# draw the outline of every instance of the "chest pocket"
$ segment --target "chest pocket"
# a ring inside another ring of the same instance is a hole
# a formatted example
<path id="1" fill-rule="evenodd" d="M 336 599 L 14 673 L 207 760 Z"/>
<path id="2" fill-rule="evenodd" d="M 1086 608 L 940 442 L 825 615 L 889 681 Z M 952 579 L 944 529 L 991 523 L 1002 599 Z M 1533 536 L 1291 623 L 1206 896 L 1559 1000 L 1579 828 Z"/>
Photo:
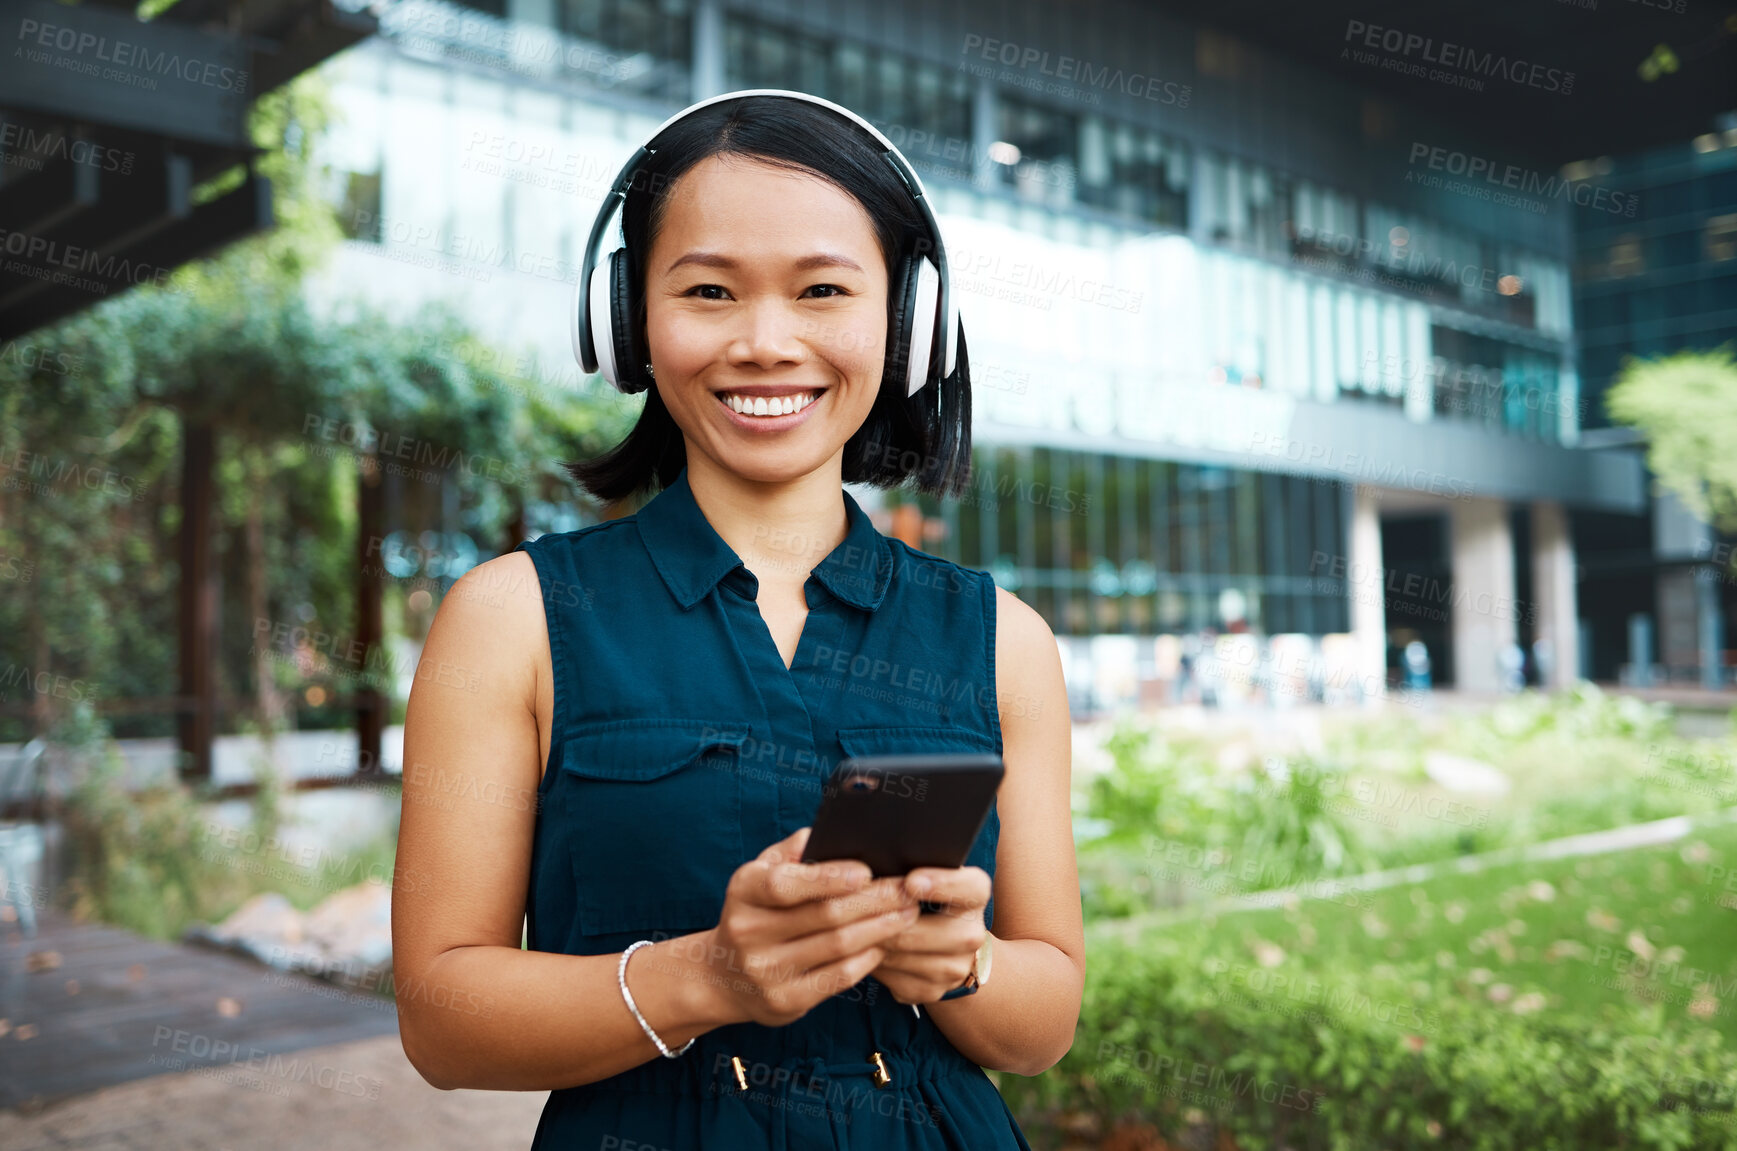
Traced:
<path id="1" fill-rule="evenodd" d="M 743 861 L 739 748 L 750 733 L 750 724 L 736 720 L 638 718 L 573 724 L 566 732 L 561 769 L 570 779 L 570 847 L 580 926 L 586 936 L 625 931 L 681 933 L 715 926 L 730 876 Z"/>
<path id="2" fill-rule="evenodd" d="M 965 728 L 934 726 L 897 726 L 893 727 L 859 727 L 839 729 L 837 736 L 845 755 L 853 758 L 878 755 L 986 753 L 1002 754 L 994 737 Z M 982 868 L 994 880 L 999 831 L 998 803 L 992 803 L 989 814 L 964 864 Z M 993 928 L 993 892 L 985 910 L 985 926 Z"/>

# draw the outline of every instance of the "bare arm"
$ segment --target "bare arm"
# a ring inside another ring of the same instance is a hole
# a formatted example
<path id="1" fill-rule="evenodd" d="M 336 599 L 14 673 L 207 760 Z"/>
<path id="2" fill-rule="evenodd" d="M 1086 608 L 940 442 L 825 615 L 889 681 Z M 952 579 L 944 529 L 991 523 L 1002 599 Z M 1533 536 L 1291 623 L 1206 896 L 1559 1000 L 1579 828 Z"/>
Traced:
<path id="1" fill-rule="evenodd" d="M 1064 680 L 1054 636 L 1039 614 L 1011 594 L 997 587 L 996 679 L 1006 773 L 997 802 L 1001 828 L 996 857 L 993 961 L 989 981 L 973 995 L 923 1006 L 954 1046 L 983 1067 L 1034 1076 L 1055 1065 L 1073 1044 L 1083 991 L 1086 956 L 1071 815 L 1071 726 Z M 981 929 L 980 904 L 975 925 Z"/>
<path id="2" fill-rule="evenodd" d="M 618 953 L 580 957 L 521 949 L 539 782 L 551 737 L 538 724 L 539 700 L 550 699 L 548 636 L 538 578 L 530 556 L 520 552 L 493 559 L 467 573 L 444 598 L 424 649 L 406 712 L 403 804 L 392 911 L 395 988 L 405 1055 L 430 1084 L 441 1089 L 551 1090 L 593 1082 L 662 1056 L 626 1007 L 617 982 Z M 902 927 L 916 911 L 896 882 L 868 882 L 866 865 L 855 874 L 795 866 L 805 829 L 735 872 L 718 927 L 643 947 L 629 959 L 627 982 L 644 1017 L 671 1050 L 720 1025 L 749 1019 L 775 1025 L 797 1019 L 820 998 L 856 984 L 882 957 L 874 944 Z M 709 964 L 721 952 L 733 974 L 723 981 Z M 771 975 L 743 976 L 764 966 Z"/>
<path id="3" fill-rule="evenodd" d="M 529 555 L 512 552 L 469 571 L 444 598 L 426 643 L 408 704 L 405 724 L 403 804 L 393 905 L 394 978 L 403 1047 L 412 1064 L 436 1088 L 550 1090 L 603 1078 L 659 1055 L 623 1003 L 616 982 L 616 955 L 574 956 L 520 950 L 537 799 L 548 734 L 539 732 L 536 705 L 550 657 L 537 575 Z M 636 953 L 629 965 L 630 985 L 642 1011 L 668 1044 L 676 1044 L 719 1025 L 700 980 L 681 978 L 682 940 L 669 940 Z"/>

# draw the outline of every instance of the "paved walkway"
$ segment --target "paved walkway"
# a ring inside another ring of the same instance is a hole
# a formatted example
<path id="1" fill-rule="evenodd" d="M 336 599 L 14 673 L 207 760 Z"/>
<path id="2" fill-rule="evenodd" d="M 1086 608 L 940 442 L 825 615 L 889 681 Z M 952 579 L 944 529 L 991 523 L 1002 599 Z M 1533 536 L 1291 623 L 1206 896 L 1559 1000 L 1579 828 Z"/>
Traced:
<path id="1" fill-rule="evenodd" d="M 0 1063 L 0 1108 L 45 1107 L 63 1099 L 174 1070 L 229 1063 L 234 1051 L 266 1058 L 398 1033 L 396 1011 L 391 1001 L 370 991 L 348 991 L 300 974 L 278 972 L 245 958 L 207 948 L 165 943 L 106 925 L 80 922 L 58 911 L 44 909 L 35 938 L 27 939 L 10 923 L 0 938 Z"/>
<path id="2" fill-rule="evenodd" d="M 169 1073 L 127 1083 L 50 1106 L 36 1114 L 0 1110 L 0 1146 L 9 1151 L 359 1151 L 522 1151 L 530 1145 L 547 1092 L 440 1091 L 428 1085 L 404 1057 L 398 1038 L 394 1035 L 304 1051 L 255 1071 L 244 1061 L 225 1070 L 230 1082 L 209 1071 Z"/>
<path id="3" fill-rule="evenodd" d="M 354 992 L 215 950 L 160 942 L 44 908 L 37 936 L 26 940 L 15 923 L 0 922 L 0 1147 L 8 1151 L 55 1148 L 82 1151 L 271 1151 L 312 1148 L 328 1151 L 445 1151 L 523 1151 L 531 1142 L 547 1092 L 439 1091 L 426 1083 L 403 1055 L 393 1003 L 369 992 Z"/>

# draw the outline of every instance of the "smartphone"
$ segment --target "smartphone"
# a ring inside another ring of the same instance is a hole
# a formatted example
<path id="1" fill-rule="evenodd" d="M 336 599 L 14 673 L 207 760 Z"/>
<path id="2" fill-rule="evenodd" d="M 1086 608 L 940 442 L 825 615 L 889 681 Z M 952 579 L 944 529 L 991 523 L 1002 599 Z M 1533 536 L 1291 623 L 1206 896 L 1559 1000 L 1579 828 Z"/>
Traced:
<path id="1" fill-rule="evenodd" d="M 824 788 L 802 862 L 857 858 L 868 864 L 875 878 L 903 875 L 918 867 L 956 868 L 962 866 L 986 822 L 1005 771 L 1001 756 L 986 753 L 889 755 L 848 758 L 838 764 Z"/>

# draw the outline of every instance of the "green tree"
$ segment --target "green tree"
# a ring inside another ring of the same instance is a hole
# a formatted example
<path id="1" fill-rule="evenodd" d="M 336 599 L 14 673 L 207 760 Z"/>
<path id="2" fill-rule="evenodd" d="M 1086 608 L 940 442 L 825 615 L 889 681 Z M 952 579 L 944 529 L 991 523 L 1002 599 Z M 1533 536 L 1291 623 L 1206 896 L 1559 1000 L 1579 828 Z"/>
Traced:
<path id="1" fill-rule="evenodd" d="M 0 354 L 0 666 L 32 679 L 44 671 L 83 681 L 79 694 L 130 697 L 168 696 L 175 688 L 177 597 L 176 539 L 182 518 L 179 461 L 187 427 L 214 430 L 217 550 L 224 591 L 220 696 L 252 698 L 253 719 L 268 732 L 284 723 L 285 706 L 275 680 L 298 680 L 251 644 L 251 620 L 289 618 L 340 635 L 354 629 L 357 472 L 367 465 L 352 451 L 309 435 L 310 421 L 326 421 L 427 444 L 459 491 L 464 525 L 489 542 L 503 542 L 527 501 L 575 499 L 577 492 L 554 465 L 604 447 L 596 405 L 512 389 L 490 365 L 514 362 L 505 355 L 452 355 L 454 348 L 488 349 L 449 308 L 434 306 L 401 323 L 362 303 L 337 318 L 313 314 L 301 294 L 303 282 L 341 238 L 313 144 L 334 116 L 321 77 L 311 73 L 259 98 L 251 114 L 257 169 L 272 179 L 277 227 L 179 269 L 164 289 L 144 285 L 30 335 L 31 356 Z M 0 681 L 0 738 L 44 731 L 64 701 L 50 693 L 11 690 Z M 167 715 L 122 721 L 124 734 L 167 734 Z M 196 195 L 210 197 L 246 177 L 239 167 L 206 183 Z M 480 476 L 453 464 L 479 455 L 494 465 Z"/>
<path id="2" fill-rule="evenodd" d="M 1605 401 L 1612 419 L 1638 427 L 1648 439 L 1648 468 L 1694 512 L 1727 531 L 1737 531 L 1737 366 L 1730 341 L 1712 350 L 1687 350 L 1651 359 L 1627 357 Z"/>

